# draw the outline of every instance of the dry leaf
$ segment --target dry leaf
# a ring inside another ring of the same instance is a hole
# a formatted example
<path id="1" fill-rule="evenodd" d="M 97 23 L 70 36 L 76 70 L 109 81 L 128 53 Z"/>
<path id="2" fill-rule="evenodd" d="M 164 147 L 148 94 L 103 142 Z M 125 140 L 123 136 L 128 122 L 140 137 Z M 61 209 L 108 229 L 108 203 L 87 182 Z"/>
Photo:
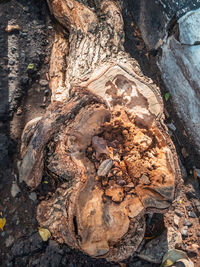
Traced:
<path id="1" fill-rule="evenodd" d="M 6 29 L 4 30 L 9 33 L 13 31 L 20 31 L 21 29 L 19 25 L 7 25 Z"/>
<path id="2" fill-rule="evenodd" d="M 43 241 L 46 241 L 50 238 L 51 234 L 49 230 L 44 228 L 39 227 L 38 230 L 41 237 Z"/>
<path id="3" fill-rule="evenodd" d="M 3 229 L 6 223 L 6 219 L 4 218 L 0 218 L 0 228 L 3 232 Z"/>

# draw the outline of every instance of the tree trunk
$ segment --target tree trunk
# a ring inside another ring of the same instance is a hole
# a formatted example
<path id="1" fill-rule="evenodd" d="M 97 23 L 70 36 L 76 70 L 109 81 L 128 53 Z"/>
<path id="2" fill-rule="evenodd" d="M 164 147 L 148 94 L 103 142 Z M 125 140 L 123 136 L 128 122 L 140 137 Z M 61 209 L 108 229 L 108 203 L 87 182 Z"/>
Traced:
<path id="1" fill-rule="evenodd" d="M 123 43 L 124 39 L 123 24 L 120 8 L 120 3 L 115 1 L 97 1 L 49 0 L 48 3 L 51 11 L 62 27 L 56 34 L 50 62 L 50 85 L 52 92 L 52 102 L 44 117 L 30 122 L 26 127 L 23 134 L 21 151 L 22 159 L 19 171 L 20 179 L 25 181 L 33 191 L 40 184 L 44 172 L 53 177 L 57 181 L 58 189 L 39 204 L 37 211 L 37 220 L 41 226 L 49 229 L 56 240 L 61 243 L 65 243 L 74 248 L 79 249 L 93 257 L 104 257 L 111 261 L 120 261 L 132 255 L 137 249 L 144 237 L 145 229 L 145 214 L 152 212 L 162 213 L 168 209 L 175 196 L 176 187 L 180 174 L 175 150 L 163 121 L 163 105 L 159 90 L 150 79 L 143 76 L 137 62 L 124 52 Z M 70 39 L 66 39 L 66 28 L 70 33 Z"/>

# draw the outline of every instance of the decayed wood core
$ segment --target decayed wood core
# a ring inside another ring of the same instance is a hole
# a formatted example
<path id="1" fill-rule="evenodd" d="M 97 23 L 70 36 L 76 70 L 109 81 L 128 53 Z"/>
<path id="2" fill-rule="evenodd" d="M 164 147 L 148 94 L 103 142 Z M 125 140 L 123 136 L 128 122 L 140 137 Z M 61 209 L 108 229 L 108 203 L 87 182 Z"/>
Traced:
<path id="1" fill-rule="evenodd" d="M 61 243 L 65 243 L 74 248 L 79 249 L 93 257 L 104 257 L 111 261 L 120 261 L 132 255 L 137 249 L 144 237 L 145 229 L 145 215 L 148 211 L 161 213 L 167 210 L 175 195 L 177 181 L 180 177 L 180 172 L 174 147 L 163 121 L 163 105 L 159 90 L 150 79 L 143 76 L 136 61 L 130 58 L 123 50 L 123 23 L 119 5 L 111 1 L 92 1 L 94 9 L 91 8 L 91 1 L 49 1 L 50 10 L 63 27 L 69 29 L 70 33 L 69 44 L 63 32 L 57 33 L 52 53 L 50 67 L 50 86 L 52 90 L 52 103 L 43 118 L 36 119 L 27 125 L 22 136 L 22 146 L 21 150 L 22 160 L 19 170 L 20 179 L 25 181 L 33 190 L 39 185 L 42 179 L 44 169 L 52 177 L 60 181 L 58 189 L 38 205 L 37 212 L 37 220 L 41 226 L 49 229 L 56 240 Z M 85 2 L 90 2 L 87 6 Z"/>

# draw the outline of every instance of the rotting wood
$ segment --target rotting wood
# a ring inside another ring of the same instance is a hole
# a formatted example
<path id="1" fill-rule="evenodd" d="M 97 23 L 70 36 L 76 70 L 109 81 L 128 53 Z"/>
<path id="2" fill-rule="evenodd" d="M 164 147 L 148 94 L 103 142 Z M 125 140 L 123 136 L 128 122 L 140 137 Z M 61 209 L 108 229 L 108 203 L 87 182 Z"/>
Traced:
<path id="1" fill-rule="evenodd" d="M 169 207 L 175 196 L 176 185 L 180 177 L 180 172 L 174 147 L 163 121 L 163 105 L 159 90 L 148 77 L 143 76 L 137 62 L 126 54 L 123 47 L 124 35 L 120 4 L 113 1 L 95 1 L 49 0 L 48 3 L 51 11 L 63 27 L 68 29 L 70 33 L 69 42 L 65 36 L 64 31 L 56 34 L 50 65 L 50 85 L 52 92 L 52 102 L 43 118 L 29 123 L 22 136 L 22 160 L 19 170 L 20 179 L 25 181 L 29 187 L 33 190 L 41 183 L 44 167 L 53 178 L 61 180 L 57 189 L 52 195 L 38 205 L 37 212 L 37 220 L 41 226 L 50 230 L 54 238 L 60 243 L 65 243 L 74 248 L 79 249 L 93 257 L 104 257 L 110 261 L 120 261 L 127 258 L 135 252 L 143 239 L 145 231 L 145 214 L 150 211 L 160 213 L 165 212 Z"/>

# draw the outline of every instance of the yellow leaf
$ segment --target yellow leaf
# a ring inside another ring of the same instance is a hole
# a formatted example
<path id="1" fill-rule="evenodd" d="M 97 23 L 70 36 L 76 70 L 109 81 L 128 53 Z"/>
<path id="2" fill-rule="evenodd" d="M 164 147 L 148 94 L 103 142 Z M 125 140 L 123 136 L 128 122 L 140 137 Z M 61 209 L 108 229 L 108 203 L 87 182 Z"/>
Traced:
<path id="1" fill-rule="evenodd" d="M 0 218 L 0 228 L 3 232 L 3 229 L 6 223 L 6 219 L 4 218 Z"/>
<path id="2" fill-rule="evenodd" d="M 44 184 L 48 184 L 48 181 L 44 181 Z"/>
<path id="3" fill-rule="evenodd" d="M 179 204 L 182 204 L 182 200 L 179 200 Z"/>
<path id="4" fill-rule="evenodd" d="M 49 230 L 44 228 L 39 227 L 38 230 L 41 237 L 43 241 L 46 241 L 50 238 L 51 234 Z"/>
<path id="5" fill-rule="evenodd" d="M 170 266 L 174 263 L 169 259 L 167 259 L 163 266 L 166 267 Z"/>

